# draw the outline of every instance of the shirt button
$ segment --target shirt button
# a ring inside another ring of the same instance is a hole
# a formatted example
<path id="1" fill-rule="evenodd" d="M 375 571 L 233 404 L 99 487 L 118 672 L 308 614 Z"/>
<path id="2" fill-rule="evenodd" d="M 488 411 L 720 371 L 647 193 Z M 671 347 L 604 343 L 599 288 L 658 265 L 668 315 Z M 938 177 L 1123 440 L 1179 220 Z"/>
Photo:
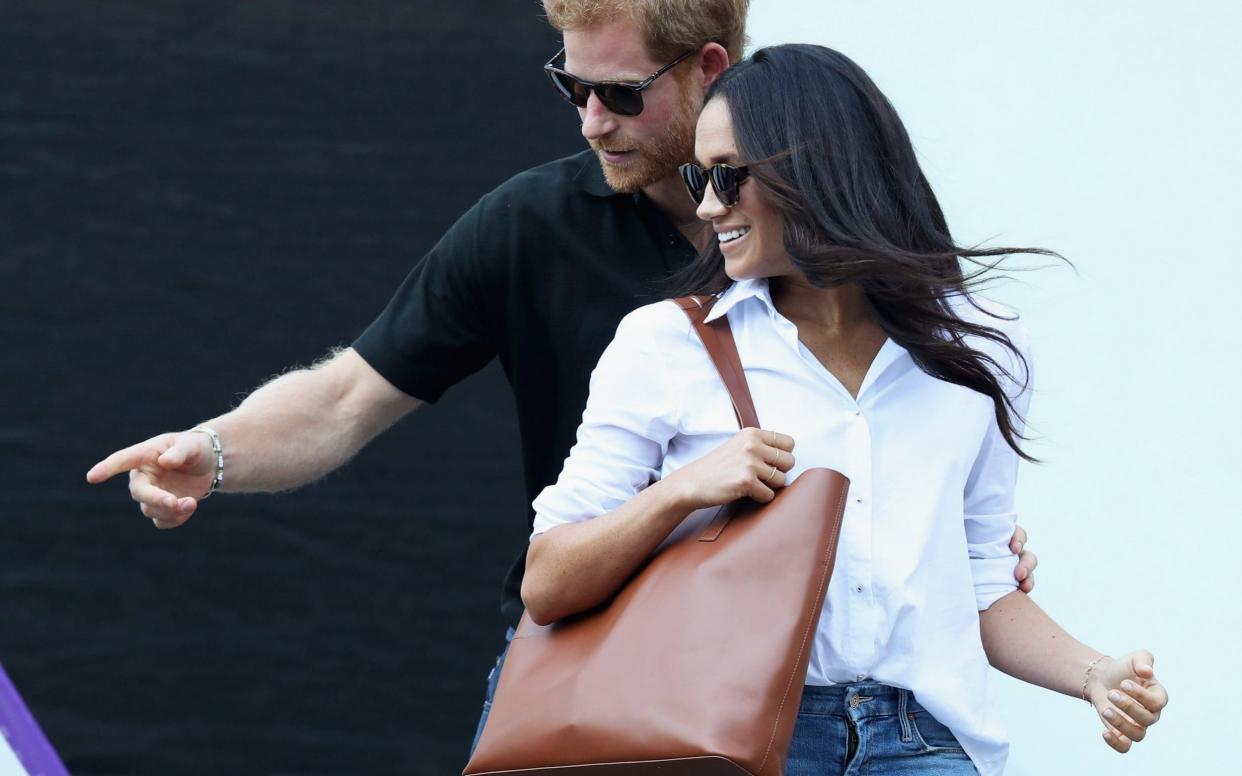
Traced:
<path id="1" fill-rule="evenodd" d="M 859 497 L 856 498 L 856 503 L 863 503 L 863 498 Z"/>
<path id="2" fill-rule="evenodd" d="M 854 414 L 855 414 L 856 418 L 858 416 L 861 416 L 861 412 L 860 410 L 856 410 Z"/>
<path id="3" fill-rule="evenodd" d="M 860 594 L 862 593 L 864 589 L 862 585 L 858 585 L 856 586 L 855 587 L 855 592 Z"/>

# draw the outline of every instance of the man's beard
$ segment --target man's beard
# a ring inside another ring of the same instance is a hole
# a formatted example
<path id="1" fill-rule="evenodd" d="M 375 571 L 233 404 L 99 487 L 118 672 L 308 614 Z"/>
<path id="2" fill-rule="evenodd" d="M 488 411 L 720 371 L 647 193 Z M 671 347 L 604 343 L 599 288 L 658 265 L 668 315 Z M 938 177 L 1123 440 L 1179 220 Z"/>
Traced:
<path id="1" fill-rule="evenodd" d="M 697 111 L 688 99 L 670 119 L 662 134 L 640 144 L 628 143 L 623 136 L 611 137 L 591 141 L 590 145 L 597 154 L 608 185 L 618 193 L 633 193 L 675 174 L 678 166 L 693 159 L 694 139 Z M 602 153 L 603 149 L 614 150 L 633 150 L 633 161 L 625 166 L 613 166 L 605 160 Z"/>

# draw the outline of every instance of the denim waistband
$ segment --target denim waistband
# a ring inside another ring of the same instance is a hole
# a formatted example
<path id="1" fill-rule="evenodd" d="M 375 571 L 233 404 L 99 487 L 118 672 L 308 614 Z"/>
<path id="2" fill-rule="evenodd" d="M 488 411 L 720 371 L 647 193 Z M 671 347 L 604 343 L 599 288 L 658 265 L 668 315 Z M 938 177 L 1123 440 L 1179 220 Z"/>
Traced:
<path id="1" fill-rule="evenodd" d="M 799 713 L 860 717 L 903 715 L 924 710 L 909 690 L 874 682 L 857 682 L 827 686 L 809 685 L 804 687 Z"/>

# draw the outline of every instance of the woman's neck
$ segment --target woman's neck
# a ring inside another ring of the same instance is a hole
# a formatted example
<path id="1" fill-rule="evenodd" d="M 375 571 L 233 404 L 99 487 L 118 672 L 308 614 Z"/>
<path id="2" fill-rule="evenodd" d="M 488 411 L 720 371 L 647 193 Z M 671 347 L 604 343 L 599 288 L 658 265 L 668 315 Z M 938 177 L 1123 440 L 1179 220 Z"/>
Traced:
<path id="1" fill-rule="evenodd" d="M 808 324 L 829 332 L 845 332 L 861 326 L 875 326 L 874 320 L 868 303 L 861 287 L 855 284 L 845 284 L 829 288 L 812 287 L 804 278 L 772 277 L 769 284 L 774 305 L 783 316 L 796 324 Z"/>

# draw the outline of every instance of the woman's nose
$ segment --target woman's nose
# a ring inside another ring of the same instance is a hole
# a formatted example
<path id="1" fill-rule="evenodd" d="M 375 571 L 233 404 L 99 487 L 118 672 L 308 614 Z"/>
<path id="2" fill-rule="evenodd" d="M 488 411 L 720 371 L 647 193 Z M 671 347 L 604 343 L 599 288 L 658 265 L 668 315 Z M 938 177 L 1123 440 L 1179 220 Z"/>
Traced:
<path id="1" fill-rule="evenodd" d="M 705 188 L 703 198 L 696 210 L 696 215 L 702 220 L 709 221 L 716 217 L 722 216 L 728 212 L 729 208 L 721 203 L 716 194 L 714 187 L 709 183 Z"/>

